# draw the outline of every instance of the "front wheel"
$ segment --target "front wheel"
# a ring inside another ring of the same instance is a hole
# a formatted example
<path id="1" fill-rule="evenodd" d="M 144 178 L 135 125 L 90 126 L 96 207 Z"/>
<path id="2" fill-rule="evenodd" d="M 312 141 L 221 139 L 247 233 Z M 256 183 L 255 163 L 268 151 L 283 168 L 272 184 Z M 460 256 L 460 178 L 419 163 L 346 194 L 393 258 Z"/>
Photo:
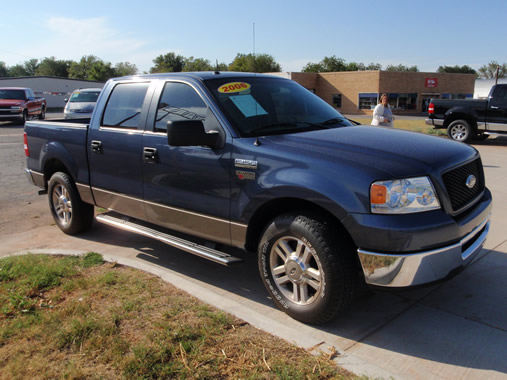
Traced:
<path id="1" fill-rule="evenodd" d="M 316 324 L 324 323 L 332 319 L 349 304 L 356 284 L 357 275 L 352 246 L 347 238 L 337 238 L 338 228 L 333 228 L 334 224 L 323 222 L 315 218 L 303 215 L 288 214 L 275 218 L 265 230 L 259 245 L 259 270 L 265 286 L 276 305 L 283 311 L 299 321 Z"/>
<path id="2" fill-rule="evenodd" d="M 456 141 L 463 142 L 468 142 L 474 137 L 474 133 L 471 128 L 468 122 L 464 120 L 456 120 L 449 124 L 447 131 L 448 137 Z"/>
<path id="3" fill-rule="evenodd" d="M 66 173 L 61 172 L 57 172 L 52 175 L 48 185 L 48 197 L 51 213 L 54 220 L 60 229 L 65 233 L 71 235 L 86 231 L 92 226 L 94 215 L 94 208 L 91 204 L 83 203 L 73 181 Z"/>
<path id="4" fill-rule="evenodd" d="M 39 120 L 44 120 L 45 118 L 46 112 L 45 107 L 42 107 L 41 109 L 41 113 L 39 115 Z"/>

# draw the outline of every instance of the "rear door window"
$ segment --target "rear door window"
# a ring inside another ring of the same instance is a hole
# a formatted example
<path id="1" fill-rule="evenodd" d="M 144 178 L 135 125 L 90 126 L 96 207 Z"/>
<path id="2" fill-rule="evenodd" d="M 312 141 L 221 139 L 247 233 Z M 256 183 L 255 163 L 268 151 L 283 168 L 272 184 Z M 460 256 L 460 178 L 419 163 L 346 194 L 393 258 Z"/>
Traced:
<path id="1" fill-rule="evenodd" d="M 121 83 L 116 85 L 109 98 L 103 115 L 102 126 L 108 127 L 123 128 L 140 129 L 144 127 L 140 125 L 141 117 L 141 112 L 149 85 L 149 83 Z"/>

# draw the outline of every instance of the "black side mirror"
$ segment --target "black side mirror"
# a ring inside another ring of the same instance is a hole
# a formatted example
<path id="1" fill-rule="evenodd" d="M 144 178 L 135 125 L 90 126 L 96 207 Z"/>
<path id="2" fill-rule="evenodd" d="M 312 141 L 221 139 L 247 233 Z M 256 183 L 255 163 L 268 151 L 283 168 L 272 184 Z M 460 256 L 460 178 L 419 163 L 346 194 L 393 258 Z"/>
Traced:
<path id="1" fill-rule="evenodd" d="M 172 146 L 207 146 L 213 149 L 216 148 L 219 137 L 218 131 L 211 131 L 207 133 L 201 120 L 183 120 L 181 121 L 167 121 L 167 132 L 168 144 Z"/>

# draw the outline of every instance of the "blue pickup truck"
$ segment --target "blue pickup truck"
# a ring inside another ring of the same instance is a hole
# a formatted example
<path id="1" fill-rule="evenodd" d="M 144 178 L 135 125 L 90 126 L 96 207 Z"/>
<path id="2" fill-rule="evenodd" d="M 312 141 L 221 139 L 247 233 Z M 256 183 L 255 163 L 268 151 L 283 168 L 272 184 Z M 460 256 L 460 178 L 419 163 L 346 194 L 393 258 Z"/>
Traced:
<path id="1" fill-rule="evenodd" d="M 260 276 L 270 296 L 278 307 L 294 318 L 309 323 L 323 323 L 333 318 L 349 304 L 360 280 L 374 287 L 403 288 L 430 283 L 447 278 L 469 264 L 480 251 L 489 231 L 492 197 L 486 186 L 480 155 L 473 147 L 445 139 L 388 128 L 355 125 L 322 100 L 293 81 L 275 76 L 240 73 L 207 72 L 147 75 L 110 79 L 101 93 L 91 119 L 75 120 L 28 121 L 25 126 L 25 150 L 29 180 L 48 194 L 50 209 L 57 226 L 68 235 L 87 231 L 96 221 L 157 239 L 183 250 L 224 265 L 236 264 L 242 260 L 229 254 L 226 245 L 257 253 Z M 94 205 L 109 210 L 94 216 Z"/>

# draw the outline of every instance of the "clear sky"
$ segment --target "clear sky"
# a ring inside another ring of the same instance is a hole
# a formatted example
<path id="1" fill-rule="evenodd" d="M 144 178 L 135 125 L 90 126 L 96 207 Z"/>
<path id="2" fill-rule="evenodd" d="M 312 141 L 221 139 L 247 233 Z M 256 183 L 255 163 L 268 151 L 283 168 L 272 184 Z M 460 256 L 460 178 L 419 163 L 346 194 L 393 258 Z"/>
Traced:
<path id="1" fill-rule="evenodd" d="M 83 55 L 94 55 L 114 65 L 119 62 L 129 62 L 135 64 L 141 72 L 149 70 L 158 55 L 173 52 L 185 56 L 230 63 L 238 53 L 251 53 L 254 49 L 254 23 L 255 27 L 255 52 L 271 54 L 280 65 L 283 71 L 300 71 L 307 62 L 320 62 L 323 57 L 335 55 L 349 62 L 380 63 L 385 67 L 390 64 L 417 65 L 420 71 L 434 71 L 441 65 L 468 65 L 475 69 L 494 60 L 507 63 L 507 0 L 501 0 L 377 1 L 361 0 L 335 1 L 235 0 L 185 0 L 181 1 L 137 0 L 36 1 L 26 0 L 21 3 L 3 0 L 0 9 L 0 60 L 11 66 L 33 58 L 52 57 L 78 61 Z"/>

